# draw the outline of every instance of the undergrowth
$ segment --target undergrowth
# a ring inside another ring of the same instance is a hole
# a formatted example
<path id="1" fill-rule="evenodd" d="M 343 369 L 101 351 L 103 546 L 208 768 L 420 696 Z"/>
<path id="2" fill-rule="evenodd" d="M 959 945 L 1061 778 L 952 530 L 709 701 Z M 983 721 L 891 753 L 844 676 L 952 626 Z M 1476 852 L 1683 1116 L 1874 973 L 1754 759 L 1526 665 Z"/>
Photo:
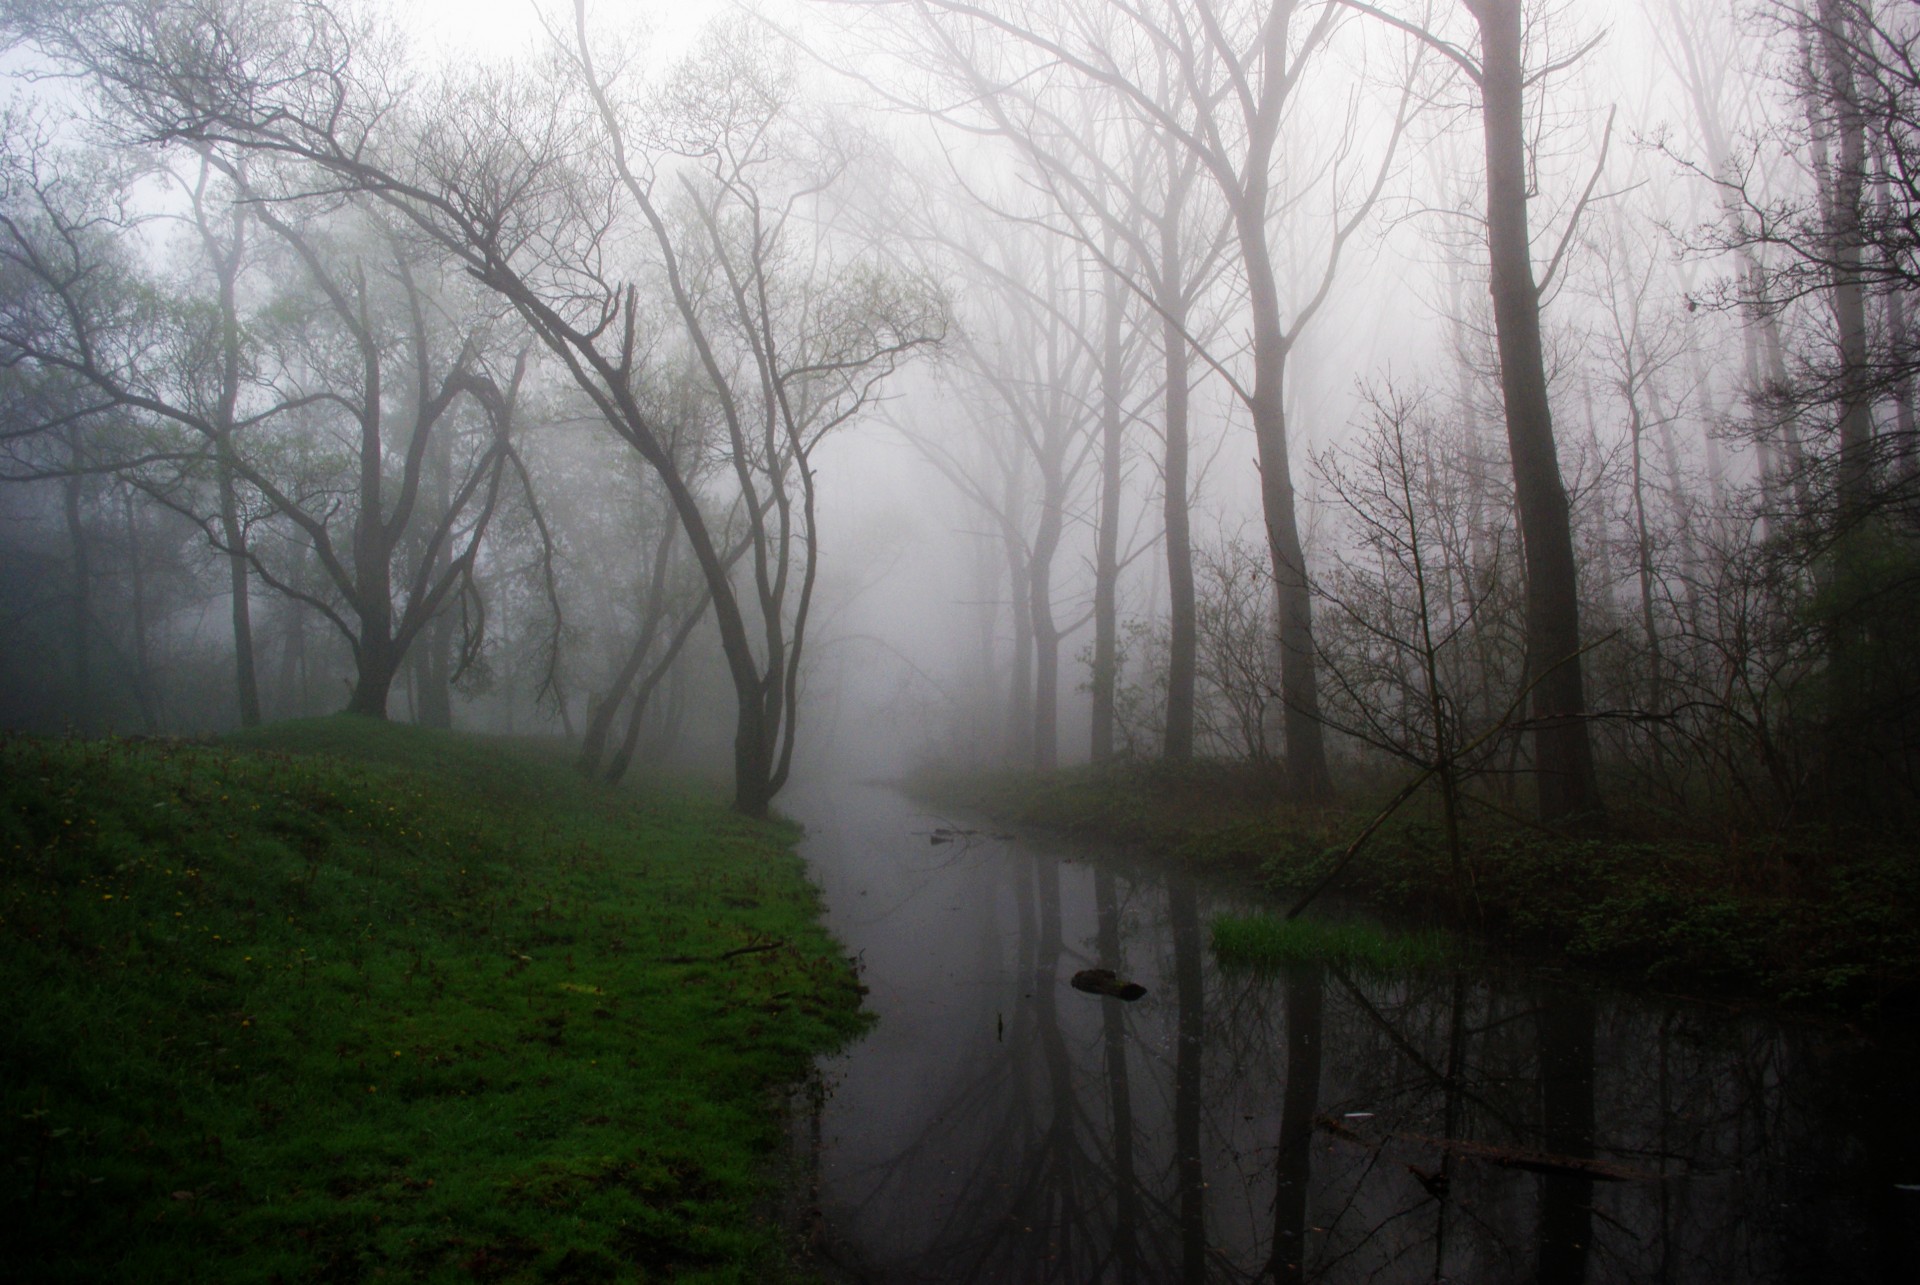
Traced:
<path id="1" fill-rule="evenodd" d="M 1478 818 L 1470 830 L 1458 879 L 1440 828 L 1418 800 L 1383 828 L 1338 879 L 1336 890 L 1398 914 L 1472 929 L 1497 949 L 1605 972 L 1626 981 L 1733 997 L 1750 996 L 1862 1019 L 1910 1009 L 1920 997 L 1920 862 L 1909 842 L 1815 832 L 1748 837 L 1736 850 L 1688 836 L 1621 828 L 1608 838 L 1565 838 L 1496 819 Z M 1343 806 L 1301 808 L 1284 802 L 1272 774 L 1244 765 L 1200 763 L 1175 767 L 1142 763 L 1050 773 L 925 774 L 909 785 L 948 806 L 971 807 L 1004 822 L 1029 823 L 1139 848 L 1283 896 L 1316 885 L 1378 803 L 1358 789 Z"/>

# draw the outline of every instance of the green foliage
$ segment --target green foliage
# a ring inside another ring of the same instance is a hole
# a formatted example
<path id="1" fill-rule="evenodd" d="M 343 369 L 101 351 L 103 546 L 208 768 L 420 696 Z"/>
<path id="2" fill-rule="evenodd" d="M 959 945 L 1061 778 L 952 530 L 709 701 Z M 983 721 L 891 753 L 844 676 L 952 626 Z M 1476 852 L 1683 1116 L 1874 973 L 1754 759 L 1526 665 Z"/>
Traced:
<path id="1" fill-rule="evenodd" d="M 784 830 L 743 820 L 704 800 L 603 791 L 581 782 L 558 754 L 343 717 L 252 732 L 231 746 L 11 739 L 0 743 L 0 1079 L 8 1157 L 0 1186 L 0 1247 L 12 1273 L 45 1280 L 491 1279 L 763 1278 L 782 1264 L 781 1234 L 766 1215 L 780 1127 L 772 1095 L 859 1026 L 856 978 L 817 920 L 818 904 Z"/>
<path id="2" fill-rule="evenodd" d="M 1396 973 L 1445 967 L 1456 955 L 1446 934 L 1433 930 L 1393 932 L 1374 924 L 1354 920 L 1288 919 L 1278 915 L 1219 917 L 1211 926 L 1213 949 L 1223 964 L 1259 968 L 1275 968 L 1314 962 L 1382 973 Z"/>

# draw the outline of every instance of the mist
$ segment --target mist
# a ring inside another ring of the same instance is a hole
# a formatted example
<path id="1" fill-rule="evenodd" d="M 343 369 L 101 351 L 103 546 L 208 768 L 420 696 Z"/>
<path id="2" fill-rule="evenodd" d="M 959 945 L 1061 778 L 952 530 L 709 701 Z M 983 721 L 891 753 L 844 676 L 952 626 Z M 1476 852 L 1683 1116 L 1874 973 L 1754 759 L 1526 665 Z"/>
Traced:
<path id="1" fill-rule="evenodd" d="M 9 193 L 8 723 L 47 730 L 196 733 L 353 703 L 359 658 L 388 650 L 362 707 L 405 720 L 594 738 L 595 715 L 648 689 L 633 752 L 725 762 L 748 705 L 767 781 L 909 763 L 1247 757 L 1277 764 L 1300 793 L 1432 735 L 1432 727 L 1369 725 L 1376 701 L 1413 696 L 1418 674 L 1380 672 L 1352 629 L 1394 638 L 1396 580 L 1370 530 L 1452 520 L 1430 493 L 1405 514 L 1328 476 L 1378 466 L 1383 405 L 1400 406 L 1408 461 L 1480 511 L 1473 574 L 1573 581 L 1496 605 L 1449 586 L 1473 633 L 1580 652 L 1530 679 L 1466 662 L 1447 682 L 1491 712 L 1532 680 L 1532 716 L 1574 719 L 1574 802 L 1598 799 L 1593 770 L 1694 774 L 1752 710 L 1727 698 L 1726 578 L 1833 536 L 1832 476 L 1848 442 L 1871 460 L 1862 512 L 1899 514 L 1908 428 L 1902 250 L 1899 123 L 1858 162 L 1864 350 L 1838 354 L 1816 224 L 1836 149 L 1792 60 L 1808 29 L 1791 14 L 1648 3 L 1596 21 L 1570 7 L 1525 12 L 1521 226 L 1537 298 L 1546 472 L 1516 488 L 1499 319 L 1490 305 L 1485 132 L 1468 9 L 1428 27 L 1368 6 L 1282 6 L 1204 31 L 1187 17 L 1118 11 L 1076 26 L 1074 8 L 820 3 L 657 15 L 517 5 L 261 16 L 246 32 L 265 68 L 302 23 L 353 63 L 353 77 L 324 91 L 337 121 L 296 138 L 139 83 L 115 37 L 55 25 L 60 6 L 16 6 Z M 833 344 L 822 308 L 873 340 L 821 387 L 808 348 Z M 1514 529 L 1541 506 L 1566 509 L 1552 574 Z M 740 603 L 704 620 L 653 675 L 706 578 Z M 791 351 L 810 406 L 770 409 L 760 389 Z M 360 565 L 369 502 L 395 527 L 385 575 Z M 363 369 L 325 364 L 350 337 L 388 364 L 370 404 Z M 450 403 L 431 424 L 407 423 L 409 388 L 439 382 Z M 520 360 L 516 401 L 490 455 L 480 427 Z M 778 518 L 727 568 L 725 541 L 766 504 Z M 720 308 L 718 274 L 780 291 Z M 360 338 L 342 311 L 379 297 L 390 315 Z M 1169 465 L 1184 479 L 1183 528 L 1169 548 Z M 356 447 L 342 409 L 392 420 Z M 751 421 L 786 416 L 785 441 L 751 441 Z M 669 535 L 694 505 L 707 514 L 703 540 Z M 1796 784 L 1818 795 L 1836 769 L 1807 763 Z M 1844 362 L 1864 391 L 1835 410 Z M 1796 729 L 1842 716 L 1808 707 Z"/>

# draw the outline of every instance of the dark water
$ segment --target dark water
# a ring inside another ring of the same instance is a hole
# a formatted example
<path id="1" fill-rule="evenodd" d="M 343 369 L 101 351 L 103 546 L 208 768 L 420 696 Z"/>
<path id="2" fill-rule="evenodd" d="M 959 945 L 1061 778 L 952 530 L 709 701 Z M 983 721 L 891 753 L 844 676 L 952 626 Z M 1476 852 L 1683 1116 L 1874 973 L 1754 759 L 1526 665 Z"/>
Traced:
<path id="1" fill-rule="evenodd" d="M 1920 1280 L 1920 1135 L 1919 1081 L 1908 1052 L 1831 1029 L 1584 987 L 1521 971 L 1388 979 L 1313 967 L 1265 978 L 1215 967 L 1205 931 L 1219 899 L 1161 868 L 1087 859 L 1070 849 L 988 839 L 934 846 L 927 832 L 949 822 L 881 788 L 843 787 L 797 794 L 788 805 L 810 830 L 803 849 L 827 898 L 831 926 L 861 959 L 878 1025 L 856 1048 L 826 1063 L 796 1122 L 823 1257 L 853 1279 L 878 1281 L 1827 1282 Z M 1068 977 L 1088 966 L 1112 967 L 1151 992 L 1132 1005 L 1071 990 Z"/>

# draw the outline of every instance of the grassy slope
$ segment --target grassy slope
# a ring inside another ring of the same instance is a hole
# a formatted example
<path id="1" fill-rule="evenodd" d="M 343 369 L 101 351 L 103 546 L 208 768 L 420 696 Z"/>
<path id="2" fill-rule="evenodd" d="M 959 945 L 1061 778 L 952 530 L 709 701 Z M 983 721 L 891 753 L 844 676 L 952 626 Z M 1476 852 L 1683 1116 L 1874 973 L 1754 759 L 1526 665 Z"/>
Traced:
<path id="1" fill-rule="evenodd" d="M 781 1235 L 764 1216 L 779 1125 L 771 1094 L 858 1026 L 856 980 L 815 917 L 817 906 L 785 830 L 743 821 L 704 801 L 597 791 L 541 751 L 342 718 L 276 727 L 221 747 L 12 739 L 0 743 L 0 1088 L 7 1139 L 0 1251 L 16 1279 L 358 1280 L 366 1278 L 596 1280 L 646 1278 L 755 1279 L 779 1268 Z"/>
<path id="2" fill-rule="evenodd" d="M 1762 835 L 1737 854 L 1698 842 L 1556 839 L 1528 829 L 1481 820 L 1468 835 L 1467 888 L 1458 891 L 1439 830 L 1413 807 L 1382 830 L 1341 878 L 1341 889 L 1378 905 L 1444 921 L 1458 898 L 1467 922 L 1497 946 L 1604 970 L 1622 979 L 1734 996 L 1751 995 L 1851 1016 L 1873 1017 L 1888 1009 L 1906 1012 L 1920 999 L 1920 862 L 1911 846 L 1880 841 L 1839 845 L 1829 836 Z M 915 787 L 932 798 L 999 817 L 1145 847 L 1230 878 L 1254 881 L 1276 891 L 1310 887 L 1371 814 L 1366 808 L 1301 810 L 1276 801 L 1273 782 L 1247 770 L 1198 764 L 1184 770 L 1142 765 L 1114 769 L 923 778 Z"/>

